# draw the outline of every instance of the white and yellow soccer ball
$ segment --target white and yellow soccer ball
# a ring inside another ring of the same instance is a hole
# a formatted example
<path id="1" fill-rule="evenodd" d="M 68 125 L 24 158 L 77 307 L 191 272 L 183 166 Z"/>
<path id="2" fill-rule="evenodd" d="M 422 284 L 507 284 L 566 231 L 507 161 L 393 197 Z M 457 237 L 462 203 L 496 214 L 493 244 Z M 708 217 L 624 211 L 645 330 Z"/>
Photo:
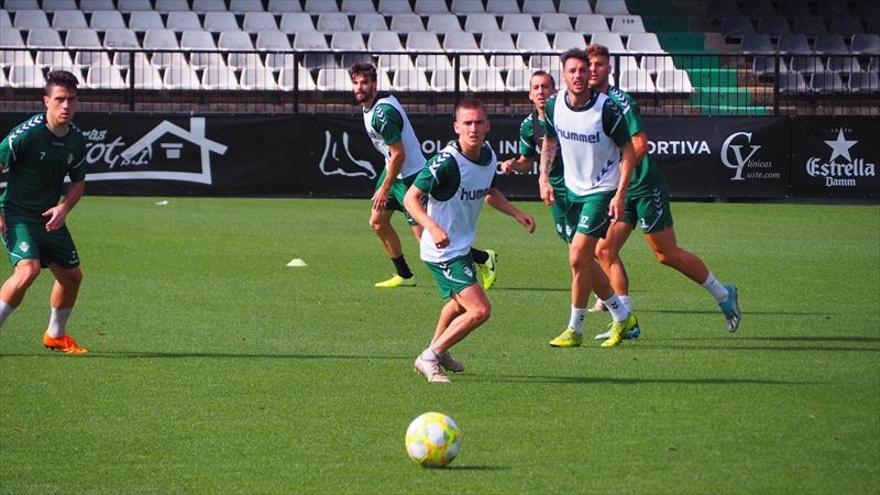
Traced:
<path id="1" fill-rule="evenodd" d="M 406 432 L 405 441 L 408 456 L 415 462 L 424 467 L 443 467 L 450 463 L 460 452 L 462 433 L 453 419 L 446 415 L 436 412 L 428 412 L 419 416 L 411 422 Z"/>

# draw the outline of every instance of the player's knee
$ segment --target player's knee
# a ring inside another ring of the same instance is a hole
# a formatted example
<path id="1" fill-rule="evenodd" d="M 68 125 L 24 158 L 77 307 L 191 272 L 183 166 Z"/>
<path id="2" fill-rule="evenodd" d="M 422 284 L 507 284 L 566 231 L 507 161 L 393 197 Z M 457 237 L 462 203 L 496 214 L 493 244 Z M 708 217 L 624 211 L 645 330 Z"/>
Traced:
<path id="1" fill-rule="evenodd" d="M 673 266 L 675 263 L 675 256 L 674 252 L 667 251 L 663 250 L 657 250 L 653 252 L 658 262 L 666 266 Z"/>
<path id="2" fill-rule="evenodd" d="M 490 318 L 491 314 L 491 306 L 488 302 L 473 309 L 473 317 L 481 324 L 485 322 Z"/>
<path id="3" fill-rule="evenodd" d="M 375 232 L 381 232 L 387 224 L 380 219 L 382 218 L 375 217 L 371 217 L 369 221 L 370 228 Z"/>
<path id="4" fill-rule="evenodd" d="M 570 268 L 576 271 L 585 269 L 588 265 L 591 260 L 591 256 L 588 256 L 585 252 L 576 251 L 569 254 L 569 260 Z"/>
<path id="5" fill-rule="evenodd" d="M 15 268 L 14 277 L 16 285 L 19 289 L 27 289 L 37 278 L 41 270 L 38 264 L 26 263 L 28 264 L 21 264 Z"/>
<path id="6" fill-rule="evenodd" d="M 60 281 L 64 285 L 77 288 L 81 285 L 83 278 L 82 270 L 76 269 L 74 270 L 70 270 L 66 272 Z"/>
<path id="7" fill-rule="evenodd" d="M 607 245 L 601 245 L 596 248 L 596 258 L 604 265 L 611 264 L 617 258 L 617 254 L 614 249 Z"/>

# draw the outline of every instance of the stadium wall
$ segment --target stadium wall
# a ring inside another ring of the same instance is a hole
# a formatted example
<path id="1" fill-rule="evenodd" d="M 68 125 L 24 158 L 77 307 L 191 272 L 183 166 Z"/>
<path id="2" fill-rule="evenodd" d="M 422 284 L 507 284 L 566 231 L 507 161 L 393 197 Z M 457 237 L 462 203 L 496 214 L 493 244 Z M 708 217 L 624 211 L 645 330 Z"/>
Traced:
<path id="1" fill-rule="evenodd" d="M 383 163 L 368 138 L 359 115 L 183 115 L 78 113 L 76 123 L 88 139 L 88 194 L 114 195 L 273 196 L 370 197 Z M 644 123 L 650 139 L 649 153 L 664 171 L 673 197 L 692 199 L 880 198 L 880 179 L 876 170 L 880 159 L 880 120 L 868 117 L 763 117 L 647 116 Z M 454 137 L 450 118 L 418 115 L 411 118 L 426 157 L 431 156 Z M 493 117 L 490 142 L 501 158 L 517 156 L 520 117 Z M 511 197 L 537 199 L 536 167 L 528 174 L 499 177 L 499 186 Z M 21 113 L 0 113 L 0 129 L 9 130 L 28 116 Z M 5 186 L 6 174 L 0 174 L 0 186 Z"/>

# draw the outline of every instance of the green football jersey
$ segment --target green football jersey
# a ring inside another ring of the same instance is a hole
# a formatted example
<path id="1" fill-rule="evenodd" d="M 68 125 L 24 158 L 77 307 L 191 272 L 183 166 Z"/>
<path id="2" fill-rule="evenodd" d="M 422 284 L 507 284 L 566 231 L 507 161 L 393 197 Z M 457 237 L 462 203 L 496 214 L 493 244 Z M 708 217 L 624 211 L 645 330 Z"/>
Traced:
<path id="1" fill-rule="evenodd" d="M 656 188 L 660 187 L 666 191 L 666 182 L 661 170 L 650 159 L 647 152 L 640 162 L 635 165 L 627 193 L 627 197 L 634 197 L 645 194 L 649 194 Z M 637 102 L 627 93 L 615 86 L 609 86 L 607 96 L 622 109 L 630 136 L 644 131 L 640 116 Z"/>
<path id="2" fill-rule="evenodd" d="M 521 156 L 533 159 L 540 157 L 542 139 L 544 135 L 543 125 L 543 119 L 539 118 L 536 112 L 533 112 L 525 117 L 520 126 L 520 145 L 519 147 Z M 560 151 L 557 144 L 556 156 L 550 170 L 549 177 L 549 182 L 554 186 L 564 186 L 564 168 Z"/>
<path id="3" fill-rule="evenodd" d="M 58 137 L 50 131 L 46 123 L 45 115 L 39 114 L 33 116 L 12 130 L 0 143 L 0 167 L 8 172 L 7 187 L 0 199 L 0 207 L 5 215 L 41 219 L 43 212 L 57 205 L 62 194 L 65 175 L 73 182 L 84 181 L 85 175 L 86 140 L 79 129 L 71 123 L 67 134 L 63 137 Z"/>

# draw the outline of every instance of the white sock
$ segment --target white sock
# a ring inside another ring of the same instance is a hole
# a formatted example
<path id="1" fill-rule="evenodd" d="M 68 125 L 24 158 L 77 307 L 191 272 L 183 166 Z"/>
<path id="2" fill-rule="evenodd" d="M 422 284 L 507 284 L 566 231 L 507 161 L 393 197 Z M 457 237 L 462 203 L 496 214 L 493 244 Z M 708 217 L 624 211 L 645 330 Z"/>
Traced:
<path id="1" fill-rule="evenodd" d="M 569 325 L 568 326 L 574 330 L 576 334 L 580 335 L 583 334 L 584 328 L 584 320 L 586 312 L 586 308 L 577 308 L 572 305 L 571 310 Z"/>
<path id="2" fill-rule="evenodd" d="M 619 300 L 626 306 L 627 310 L 631 312 L 632 310 L 632 306 L 630 296 L 626 295 L 620 295 L 622 296 L 618 296 Z"/>
<path id="3" fill-rule="evenodd" d="M 726 289 L 715 277 L 710 271 L 706 281 L 702 285 L 715 299 L 719 303 L 723 302 L 728 298 L 728 293 Z"/>
<path id="4" fill-rule="evenodd" d="M 51 312 L 49 326 L 46 333 L 52 338 L 59 338 L 65 335 L 65 332 L 67 321 L 71 313 L 73 308 L 56 308 L 52 307 Z"/>
<path id="5" fill-rule="evenodd" d="M 437 361 L 439 358 L 439 354 L 433 350 L 431 346 L 429 346 L 421 353 L 420 358 L 425 361 Z"/>
<path id="6" fill-rule="evenodd" d="M 607 299 L 603 299 L 604 304 L 611 314 L 614 321 L 619 322 L 625 321 L 628 317 L 630 313 L 628 308 L 615 293 Z"/>
<path id="7" fill-rule="evenodd" d="M 1 328 L 7 317 L 17 308 L 9 304 L 4 301 L 0 300 L 0 326 Z"/>

